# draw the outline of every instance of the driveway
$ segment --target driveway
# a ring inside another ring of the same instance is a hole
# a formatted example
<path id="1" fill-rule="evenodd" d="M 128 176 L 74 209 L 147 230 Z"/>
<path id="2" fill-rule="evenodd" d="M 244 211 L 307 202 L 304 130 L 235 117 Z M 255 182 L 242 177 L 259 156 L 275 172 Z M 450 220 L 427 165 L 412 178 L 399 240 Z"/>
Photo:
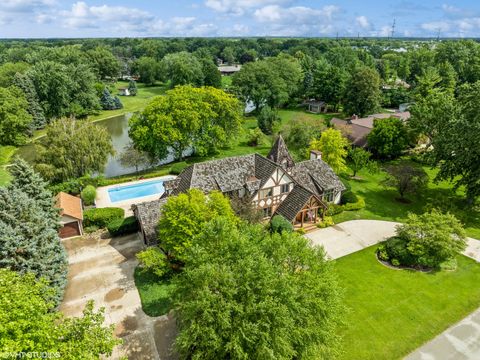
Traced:
<path id="1" fill-rule="evenodd" d="M 105 307 L 105 321 L 107 325 L 113 324 L 115 328 L 115 335 L 124 340 L 124 344 L 116 348 L 111 358 L 116 359 L 123 357 L 130 359 L 175 359 L 170 350 L 176 332 L 174 318 L 167 316 L 153 318 L 146 315 L 142 310 L 139 294 L 135 286 L 133 272 L 138 263 L 135 254 L 143 248 L 143 243 L 136 234 L 112 239 L 103 239 L 97 235 L 88 235 L 81 237 L 64 240 L 63 243 L 68 253 L 69 260 L 68 284 L 60 310 L 67 316 L 80 316 L 86 302 L 93 298 L 96 308 Z"/>
<path id="2" fill-rule="evenodd" d="M 350 254 L 381 242 L 394 234 L 397 223 L 385 221 L 365 220 L 352 220 L 327 228 L 314 231 L 305 235 L 316 245 L 323 245 L 329 257 L 335 259 Z M 474 312 L 433 339 L 406 357 L 407 360 L 480 360 L 480 308 Z M 480 241 L 468 237 L 467 247 L 463 254 L 475 260 L 480 263 Z"/>

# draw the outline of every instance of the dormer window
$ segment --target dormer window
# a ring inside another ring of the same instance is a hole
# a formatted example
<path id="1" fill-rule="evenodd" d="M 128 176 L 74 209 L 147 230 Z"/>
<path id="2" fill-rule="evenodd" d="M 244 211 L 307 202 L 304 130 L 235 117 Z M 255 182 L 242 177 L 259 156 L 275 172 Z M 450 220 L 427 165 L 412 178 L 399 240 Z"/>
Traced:
<path id="1" fill-rule="evenodd" d="M 287 193 L 290 191 L 290 183 L 286 184 L 282 184 L 281 187 L 281 192 L 282 194 Z"/>
<path id="2" fill-rule="evenodd" d="M 269 189 L 264 189 L 260 190 L 259 197 L 261 198 L 265 198 L 273 196 L 273 188 L 267 188 Z"/>

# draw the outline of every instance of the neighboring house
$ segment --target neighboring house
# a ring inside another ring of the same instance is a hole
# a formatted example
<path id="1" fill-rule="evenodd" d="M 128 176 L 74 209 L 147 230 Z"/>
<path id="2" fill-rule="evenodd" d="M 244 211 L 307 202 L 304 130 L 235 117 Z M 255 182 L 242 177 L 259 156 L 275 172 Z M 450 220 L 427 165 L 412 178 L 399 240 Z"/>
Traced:
<path id="1" fill-rule="evenodd" d="M 331 119 L 331 123 L 336 129 L 340 130 L 347 136 L 354 146 L 361 147 L 367 147 L 367 137 L 373 128 L 374 120 L 385 119 L 395 117 L 405 122 L 410 118 L 410 112 L 404 111 L 405 112 L 383 113 L 370 115 L 364 118 L 359 118 L 355 114 L 351 119 L 345 120 L 334 118 Z"/>
<path id="2" fill-rule="evenodd" d="M 63 192 L 60 192 L 56 198 L 56 207 L 60 209 L 61 221 L 61 227 L 59 230 L 59 235 L 62 239 L 67 238 L 83 235 L 83 211 L 81 199 Z"/>
<path id="3" fill-rule="evenodd" d="M 122 96 L 130 96 L 130 92 L 128 88 L 120 88 L 118 89 L 119 91 L 119 95 Z"/>
<path id="4" fill-rule="evenodd" d="M 228 76 L 232 75 L 241 70 L 241 65 L 221 65 L 219 66 L 218 67 L 219 72 L 220 70 L 221 75 Z"/>
<path id="5" fill-rule="evenodd" d="M 296 227 L 313 226 L 318 222 L 322 220 L 329 203 L 340 203 L 341 193 L 346 189 L 334 171 L 321 159 L 321 154 L 317 151 L 312 152 L 310 160 L 295 163 L 288 151 L 283 139 L 280 135 L 267 157 L 258 154 L 254 154 L 209 161 L 192 165 L 183 170 L 176 179 L 164 182 L 165 192 L 160 200 L 149 203 L 134 205 L 132 209 L 140 224 L 141 230 L 145 243 L 150 244 L 156 242 L 156 228 L 161 211 L 160 207 L 168 196 L 174 196 L 185 192 L 193 188 L 199 189 L 206 193 L 216 190 L 230 197 L 237 196 L 241 198 L 248 197 L 255 208 L 263 212 L 265 221 L 276 215 L 282 215 Z"/>

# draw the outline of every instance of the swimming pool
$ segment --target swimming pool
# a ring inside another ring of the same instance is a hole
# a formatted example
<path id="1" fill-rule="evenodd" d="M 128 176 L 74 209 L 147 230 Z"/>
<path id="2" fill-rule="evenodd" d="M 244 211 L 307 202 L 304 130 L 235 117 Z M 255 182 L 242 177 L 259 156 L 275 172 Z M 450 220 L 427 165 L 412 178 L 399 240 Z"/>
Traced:
<path id="1" fill-rule="evenodd" d="M 115 187 L 108 190 L 108 193 L 111 203 L 117 202 L 155 195 L 159 195 L 163 194 L 164 190 L 164 185 L 163 187 L 164 180 L 155 180 L 137 184 L 122 186 Z"/>

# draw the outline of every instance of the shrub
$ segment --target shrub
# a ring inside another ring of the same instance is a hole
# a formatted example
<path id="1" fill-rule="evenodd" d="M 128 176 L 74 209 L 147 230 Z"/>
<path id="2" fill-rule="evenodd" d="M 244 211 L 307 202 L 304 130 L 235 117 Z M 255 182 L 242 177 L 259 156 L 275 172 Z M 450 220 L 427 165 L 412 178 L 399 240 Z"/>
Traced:
<path id="1" fill-rule="evenodd" d="M 120 208 L 111 208 L 103 208 L 89 209 L 84 212 L 84 223 L 87 227 L 92 225 L 97 226 L 100 228 L 105 228 L 108 224 L 117 219 L 124 219 L 124 210 Z"/>
<path id="2" fill-rule="evenodd" d="M 166 255 L 157 247 L 151 247 L 147 249 L 138 253 L 136 256 L 139 261 L 144 269 L 150 271 L 156 275 L 161 277 L 167 274 L 172 270 L 167 259 Z"/>
<path id="3" fill-rule="evenodd" d="M 116 219 L 110 222 L 107 226 L 109 233 L 113 236 L 119 236 L 133 233 L 137 232 L 139 227 L 137 219 L 133 216 L 122 219 Z"/>
<path id="4" fill-rule="evenodd" d="M 330 216 L 325 216 L 323 220 L 319 223 L 317 225 L 318 228 L 325 228 L 334 225 L 334 222 L 332 217 Z"/>
<path id="5" fill-rule="evenodd" d="M 350 211 L 359 210 L 365 207 L 366 206 L 365 201 L 363 198 L 358 198 L 358 201 L 354 203 L 348 203 L 342 206 L 344 211 Z"/>
<path id="6" fill-rule="evenodd" d="M 176 175 L 180 174 L 183 170 L 189 166 L 186 162 L 180 162 L 172 165 L 170 169 L 170 173 Z"/>
<path id="7" fill-rule="evenodd" d="M 293 231 L 293 225 L 286 219 L 283 216 L 279 215 L 275 215 L 272 219 L 270 225 L 270 230 L 272 233 L 276 233 L 291 232 Z"/>
<path id="8" fill-rule="evenodd" d="M 89 234 L 93 233 L 99 230 L 99 227 L 95 225 L 91 225 L 91 226 L 84 227 L 83 229 L 84 233 Z"/>
<path id="9" fill-rule="evenodd" d="M 258 128 L 252 129 L 250 129 L 247 134 L 247 145 L 253 147 L 259 146 L 265 143 L 265 136 L 261 130 L 261 129 L 257 127 Z"/>
<path id="10" fill-rule="evenodd" d="M 408 250 L 407 245 L 409 244 L 403 239 L 398 237 L 394 237 L 387 240 L 385 244 L 385 250 L 388 255 L 388 259 L 392 259 L 392 266 L 393 264 L 393 259 L 398 260 L 399 264 L 408 266 L 415 264 L 415 257 L 412 256 Z"/>
<path id="11" fill-rule="evenodd" d="M 329 204 L 326 213 L 327 216 L 333 216 L 342 213 L 344 209 L 343 206 L 335 204 Z"/>
<path id="12" fill-rule="evenodd" d="M 389 257 L 385 247 L 385 244 L 381 244 L 378 248 L 377 251 L 377 255 L 380 260 L 387 261 L 389 260 Z"/>
<path id="13" fill-rule="evenodd" d="M 83 189 L 81 193 L 81 197 L 85 205 L 89 206 L 94 204 L 96 197 L 96 190 L 94 186 L 90 185 L 88 185 Z"/>
<path id="14" fill-rule="evenodd" d="M 306 232 L 304 228 L 300 228 L 295 231 L 295 232 L 301 235 L 307 234 L 306 233 Z"/>
<path id="15" fill-rule="evenodd" d="M 400 264 L 399 260 L 395 259 L 391 259 L 393 260 L 391 262 L 393 266 L 400 266 Z"/>
<path id="16" fill-rule="evenodd" d="M 350 190 L 348 190 L 344 192 L 341 197 L 341 202 L 342 204 L 355 203 L 358 201 L 358 198 L 355 193 L 354 193 Z"/>

